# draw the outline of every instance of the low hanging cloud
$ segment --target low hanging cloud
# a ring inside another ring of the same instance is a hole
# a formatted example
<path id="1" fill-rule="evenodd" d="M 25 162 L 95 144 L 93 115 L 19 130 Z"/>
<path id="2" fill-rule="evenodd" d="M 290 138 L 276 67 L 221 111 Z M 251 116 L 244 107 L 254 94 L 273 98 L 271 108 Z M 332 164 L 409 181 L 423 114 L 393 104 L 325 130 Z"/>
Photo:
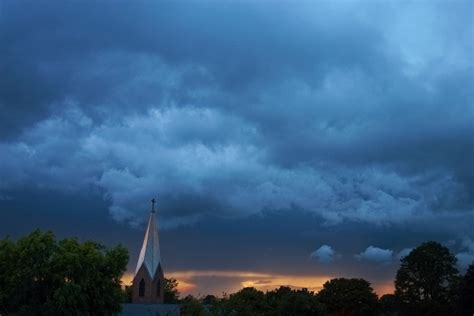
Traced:
<path id="1" fill-rule="evenodd" d="M 143 115 L 124 116 L 119 122 L 107 121 L 99 125 L 92 125 L 93 120 L 76 103 L 67 103 L 58 115 L 40 122 L 23 134 L 18 142 L 0 145 L 5 163 L 0 168 L 3 177 L 0 189 L 32 184 L 42 187 L 68 191 L 81 190 L 95 186 L 103 190 L 104 196 L 110 203 L 110 213 L 117 220 L 136 224 L 144 201 L 156 195 L 163 211 L 164 223 L 172 226 L 181 223 L 193 222 L 206 214 L 225 216 L 245 216 L 267 210 L 290 209 L 294 206 L 316 214 L 332 224 L 347 220 L 361 221 L 379 224 L 405 222 L 427 212 L 429 204 L 423 192 L 435 192 L 442 188 L 441 180 L 420 186 L 419 178 L 403 177 L 385 168 L 346 168 L 342 166 L 327 164 L 321 167 L 302 166 L 290 168 L 271 163 L 269 152 L 261 143 L 262 134 L 248 122 L 240 118 L 213 108 L 175 107 L 163 109 L 155 108 Z"/>
<path id="2" fill-rule="evenodd" d="M 335 252 L 331 246 L 327 245 L 323 245 L 309 255 L 311 258 L 316 260 L 321 263 L 326 263 L 324 264 L 330 263 L 334 261 L 336 252 Z"/>
<path id="3" fill-rule="evenodd" d="M 393 257 L 393 251 L 389 249 L 384 249 L 372 246 L 368 246 L 364 251 L 357 255 L 356 256 L 357 259 L 371 261 L 379 263 L 388 263 L 392 261 Z"/>

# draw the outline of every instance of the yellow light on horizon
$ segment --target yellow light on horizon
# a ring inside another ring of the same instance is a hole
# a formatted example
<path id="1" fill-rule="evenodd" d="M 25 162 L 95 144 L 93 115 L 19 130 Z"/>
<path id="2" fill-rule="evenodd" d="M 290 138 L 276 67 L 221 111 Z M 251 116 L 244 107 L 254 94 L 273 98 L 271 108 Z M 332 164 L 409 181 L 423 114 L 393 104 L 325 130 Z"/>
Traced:
<path id="1" fill-rule="evenodd" d="M 307 275 L 274 274 L 252 271 L 226 270 L 183 270 L 181 271 L 173 271 L 166 273 L 166 278 L 175 278 L 178 282 L 178 291 L 183 295 L 222 294 L 222 290 L 215 294 L 208 290 L 200 288 L 198 279 L 222 278 L 227 279 L 236 279 L 234 284 L 225 289 L 230 293 L 236 292 L 243 287 L 254 287 L 263 291 L 272 290 L 281 286 L 288 286 L 295 289 L 305 288 L 311 291 L 317 292 L 322 288 L 324 283 L 335 276 L 321 275 L 323 276 Z M 373 283 L 374 289 L 379 296 L 386 294 L 393 293 L 394 289 L 392 281 L 378 282 Z M 127 271 L 122 278 L 123 285 L 130 285 L 133 279 L 133 273 Z"/>

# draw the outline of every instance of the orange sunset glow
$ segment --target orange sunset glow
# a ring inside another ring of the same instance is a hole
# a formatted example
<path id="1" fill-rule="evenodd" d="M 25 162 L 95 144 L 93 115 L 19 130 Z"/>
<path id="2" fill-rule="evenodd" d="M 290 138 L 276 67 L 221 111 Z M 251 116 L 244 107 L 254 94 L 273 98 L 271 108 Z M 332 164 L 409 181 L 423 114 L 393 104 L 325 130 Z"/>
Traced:
<path id="1" fill-rule="evenodd" d="M 318 292 L 322 287 L 324 283 L 335 276 L 298 275 L 282 274 L 274 274 L 251 271 L 200 270 L 185 270 L 183 271 L 174 271 L 166 273 L 168 278 L 175 278 L 178 282 L 178 289 L 181 296 L 192 295 L 203 295 L 212 294 L 220 297 L 224 293 L 230 294 L 238 291 L 243 287 L 253 287 L 263 291 L 267 291 L 272 290 L 281 286 L 288 286 L 295 289 L 302 288 L 306 288 L 311 291 Z M 374 289 L 379 296 L 394 292 L 393 281 L 386 282 L 373 282 Z M 125 273 L 122 279 L 123 285 L 130 285 L 133 278 L 133 273 Z"/>

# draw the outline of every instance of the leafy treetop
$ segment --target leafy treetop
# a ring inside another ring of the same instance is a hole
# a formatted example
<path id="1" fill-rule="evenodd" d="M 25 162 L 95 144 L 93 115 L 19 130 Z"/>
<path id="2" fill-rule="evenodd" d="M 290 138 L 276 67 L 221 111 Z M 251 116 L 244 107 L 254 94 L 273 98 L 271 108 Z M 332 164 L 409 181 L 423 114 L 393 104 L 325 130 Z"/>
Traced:
<path id="1" fill-rule="evenodd" d="M 125 271 L 128 260 L 128 251 L 121 245 L 109 249 L 95 242 L 87 241 L 82 243 L 73 238 L 57 241 L 53 233 L 37 230 L 15 242 L 7 238 L 0 241 L 0 280 L 4 281 L 0 289 L 0 313 L 4 314 L 27 315 L 112 315 L 119 312 L 124 299 L 121 287 L 121 277 Z"/>

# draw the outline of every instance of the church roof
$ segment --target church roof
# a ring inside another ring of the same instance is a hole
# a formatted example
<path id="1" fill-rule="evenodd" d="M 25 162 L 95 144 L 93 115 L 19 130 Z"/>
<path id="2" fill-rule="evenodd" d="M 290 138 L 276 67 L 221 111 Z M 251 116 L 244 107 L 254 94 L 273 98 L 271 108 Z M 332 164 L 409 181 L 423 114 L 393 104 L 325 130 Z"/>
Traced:
<path id="1" fill-rule="evenodd" d="M 156 272 L 159 265 L 161 261 L 159 243 L 158 231 L 157 227 L 156 214 L 154 208 L 155 201 L 153 198 L 152 203 L 152 208 L 149 219 L 142 247 L 140 253 L 136 268 L 135 275 L 138 271 L 144 264 L 153 280 Z"/>

